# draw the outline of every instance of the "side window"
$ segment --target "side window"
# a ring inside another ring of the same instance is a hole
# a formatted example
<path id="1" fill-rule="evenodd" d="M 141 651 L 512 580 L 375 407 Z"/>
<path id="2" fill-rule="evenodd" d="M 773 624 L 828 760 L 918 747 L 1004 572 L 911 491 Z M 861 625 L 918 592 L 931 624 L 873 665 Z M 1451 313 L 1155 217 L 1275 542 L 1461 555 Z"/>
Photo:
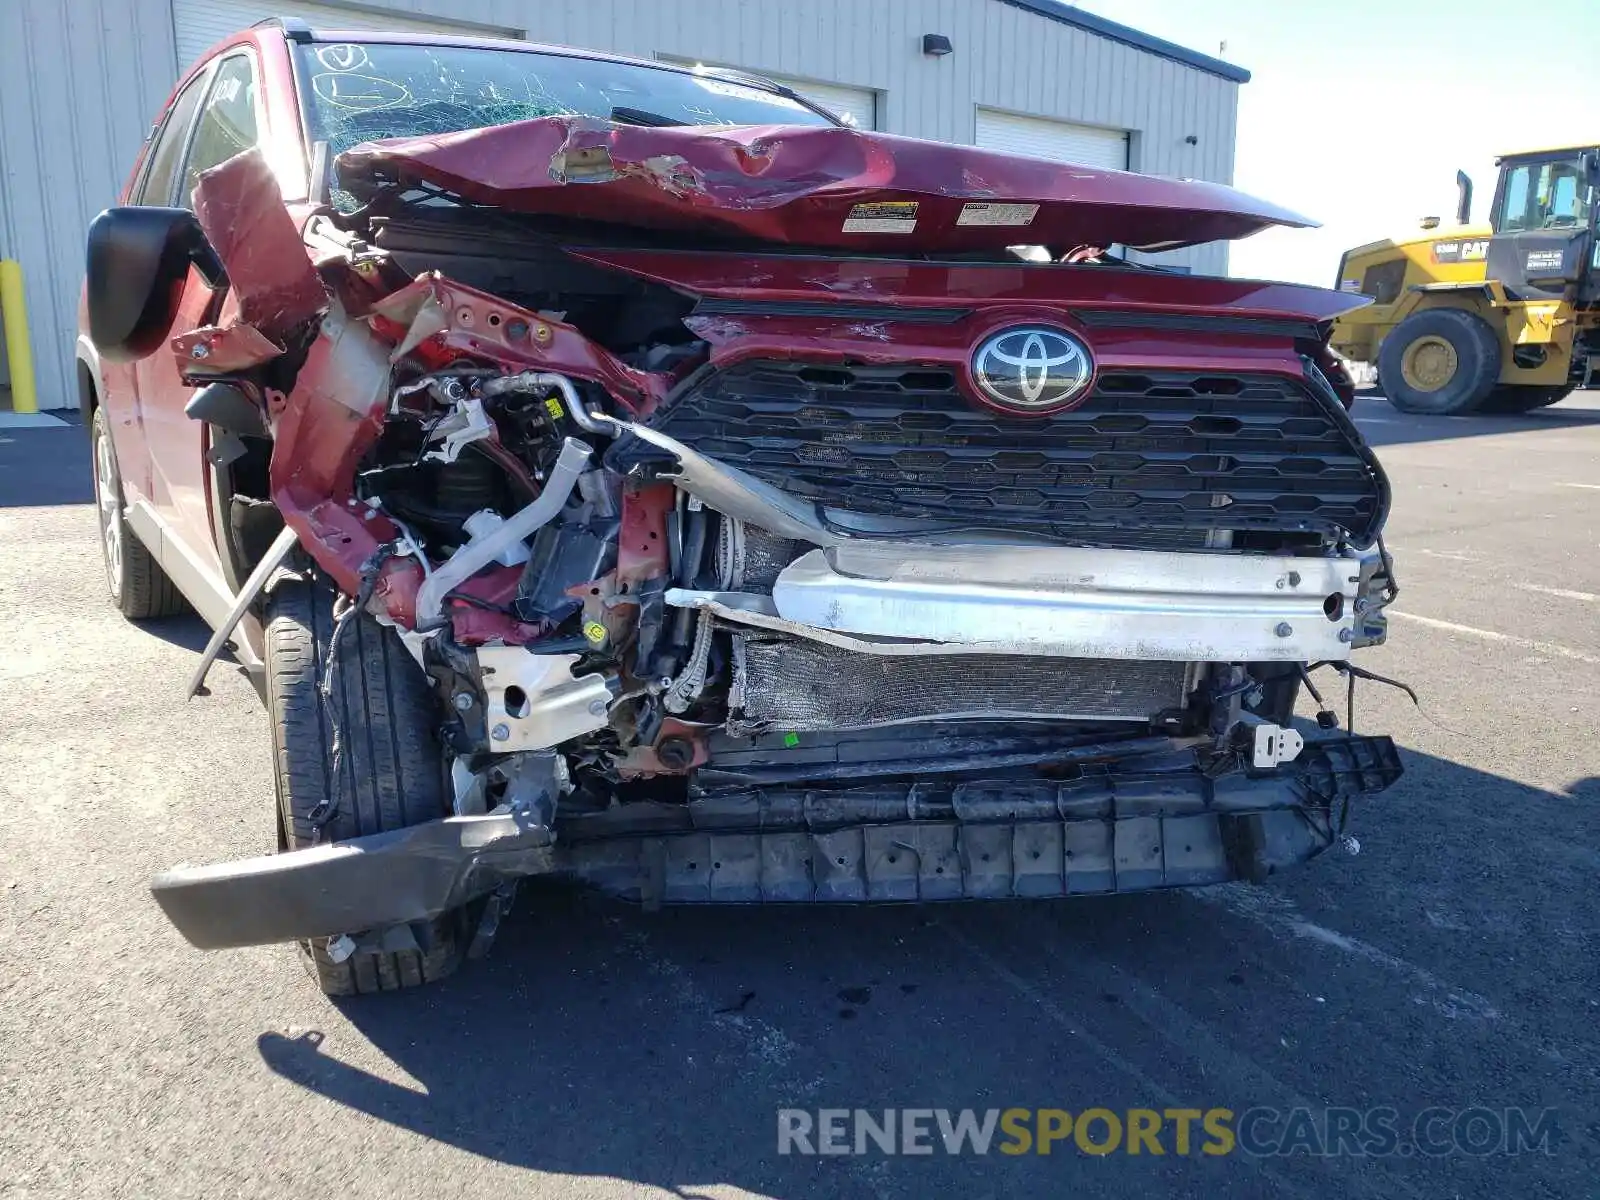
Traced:
<path id="1" fill-rule="evenodd" d="M 190 148 L 178 201 L 184 207 L 190 206 L 192 192 L 200 173 L 256 145 L 255 81 L 250 59 L 243 54 L 224 59 L 217 71 L 206 105 L 201 113 Z"/>
<path id="2" fill-rule="evenodd" d="M 1515 168 L 1507 175 L 1503 214 L 1499 230 L 1506 232 L 1525 230 L 1528 226 L 1532 184 L 1532 168 L 1526 164 Z"/>
<path id="3" fill-rule="evenodd" d="M 176 98 L 150 152 L 149 163 L 134 203 L 145 205 L 164 206 L 172 203 L 173 183 L 178 171 L 194 112 L 204 89 L 206 74 L 202 72 Z"/>
<path id="4" fill-rule="evenodd" d="M 1563 164 L 1559 169 L 1552 185 L 1549 214 L 1545 221 L 1545 225 L 1570 226 L 1579 222 L 1578 181 L 1573 169 Z"/>

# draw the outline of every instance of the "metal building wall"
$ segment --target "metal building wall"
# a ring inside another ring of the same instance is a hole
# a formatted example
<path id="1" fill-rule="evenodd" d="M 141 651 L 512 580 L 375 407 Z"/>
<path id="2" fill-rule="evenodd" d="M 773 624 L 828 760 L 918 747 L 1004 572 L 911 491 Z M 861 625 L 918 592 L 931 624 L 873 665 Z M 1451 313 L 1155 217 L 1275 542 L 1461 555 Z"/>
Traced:
<path id="1" fill-rule="evenodd" d="M 168 0 L 0 0 L 0 256 L 20 260 L 27 298 L 33 362 L 40 408 L 73 407 L 77 401 L 72 362 L 86 223 L 95 213 L 113 202 L 149 125 L 177 73 Z"/>
<path id="2" fill-rule="evenodd" d="M 665 55 L 731 63 L 796 78 L 874 88 L 880 92 L 880 126 L 888 132 L 971 143 L 977 106 L 1132 131 L 1131 166 L 1139 172 L 1231 182 L 1238 83 L 997 0 L 387 0 L 363 0 L 362 7 L 526 30 L 531 39 L 650 56 Z M 28 290 L 34 358 L 41 408 L 76 404 L 70 357 L 82 267 L 82 234 L 89 217 L 114 199 L 152 116 L 176 77 L 171 0 L 0 0 L 0 255 L 21 259 Z M 1227 246 L 1218 244 L 1163 257 L 1208 274 L 1226 272 Z M 920 54 L 920 38 L 931 31 L 950 37 L 955 53 L 939 59 Z"/>

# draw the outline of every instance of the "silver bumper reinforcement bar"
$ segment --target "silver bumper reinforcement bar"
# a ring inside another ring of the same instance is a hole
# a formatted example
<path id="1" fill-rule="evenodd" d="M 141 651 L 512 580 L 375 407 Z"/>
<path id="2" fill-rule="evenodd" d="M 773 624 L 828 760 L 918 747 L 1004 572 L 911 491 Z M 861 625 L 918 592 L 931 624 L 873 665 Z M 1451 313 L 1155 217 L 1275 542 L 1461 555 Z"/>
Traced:
<path id="1" fill-rule="evenodd" d="M 1344 660 L 1358 640 L 1357 613 L 1366 611 L 1364 558 L 1351 553 L 1321 557 L 1119 550 L 856 542 L 808 552 L 780 572 L 771 597 L 669 589 L 668 604 L 711 609 L 727 620 L 778 629 L 872 653 L 1007 653 L 1066 657 L 1215 662 Z"/>

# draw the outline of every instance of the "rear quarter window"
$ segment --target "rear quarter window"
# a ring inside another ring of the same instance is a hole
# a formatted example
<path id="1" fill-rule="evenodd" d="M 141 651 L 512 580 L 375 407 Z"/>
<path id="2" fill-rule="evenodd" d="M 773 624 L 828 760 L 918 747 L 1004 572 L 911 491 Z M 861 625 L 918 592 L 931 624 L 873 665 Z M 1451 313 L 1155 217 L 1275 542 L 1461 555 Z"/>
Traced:
<path id="1" fill-rule="evenodd" d="M 155 137 L 143 179 L 130 200 L 135 204 L 164 206 L 172 203 L 174 185 L 194 114 L 208 78 L 208 72 L 201 71 L 177 96 Z"/>

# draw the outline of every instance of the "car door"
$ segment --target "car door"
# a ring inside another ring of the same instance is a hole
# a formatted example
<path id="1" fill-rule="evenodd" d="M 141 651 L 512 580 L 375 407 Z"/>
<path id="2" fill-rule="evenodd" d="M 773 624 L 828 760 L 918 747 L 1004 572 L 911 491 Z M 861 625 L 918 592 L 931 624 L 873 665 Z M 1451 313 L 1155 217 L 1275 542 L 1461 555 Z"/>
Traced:
<path id="1" fill-rule="evenodd" d="M 213 528 L 210 502 L 211 472 L 207 459 L 209 427 L 186 416 L 184 408 L 194 391 L 182 382 L 173 354 L 165 349 L 137 363 L 135 372 L 154 478 L 157 511 L 165 520 L 164 534 L 181 544 L 171 548 L 220 583 L 223 576 Z M 252 54 L 244 48 L 221 55 L 210 74 L 205 95 L 189 136 L 170 202 L 188 208 L 200 173 L 255 145 L 262 125 L 258 108 L 258 72 Z M 222 300 L 191 267 L 171 332 L 172 338 L 213 321 Z"/>
<path id="2" fill-rule="evenodd" d="M 142 500 L 159 510 L 161 503 L 153 473 L 143 408 L 138 391 L 137 365 L 100 361 L 101 389 L 99 400 L 109 420 L 126 499 L 130 504 Z M 176 186 L 193 120 L 209 78 L 209 70 L 201 69 L 173 98 L 154 132 L 140 168 L 124 199 L 129 205 L 167 205 Z"/>

